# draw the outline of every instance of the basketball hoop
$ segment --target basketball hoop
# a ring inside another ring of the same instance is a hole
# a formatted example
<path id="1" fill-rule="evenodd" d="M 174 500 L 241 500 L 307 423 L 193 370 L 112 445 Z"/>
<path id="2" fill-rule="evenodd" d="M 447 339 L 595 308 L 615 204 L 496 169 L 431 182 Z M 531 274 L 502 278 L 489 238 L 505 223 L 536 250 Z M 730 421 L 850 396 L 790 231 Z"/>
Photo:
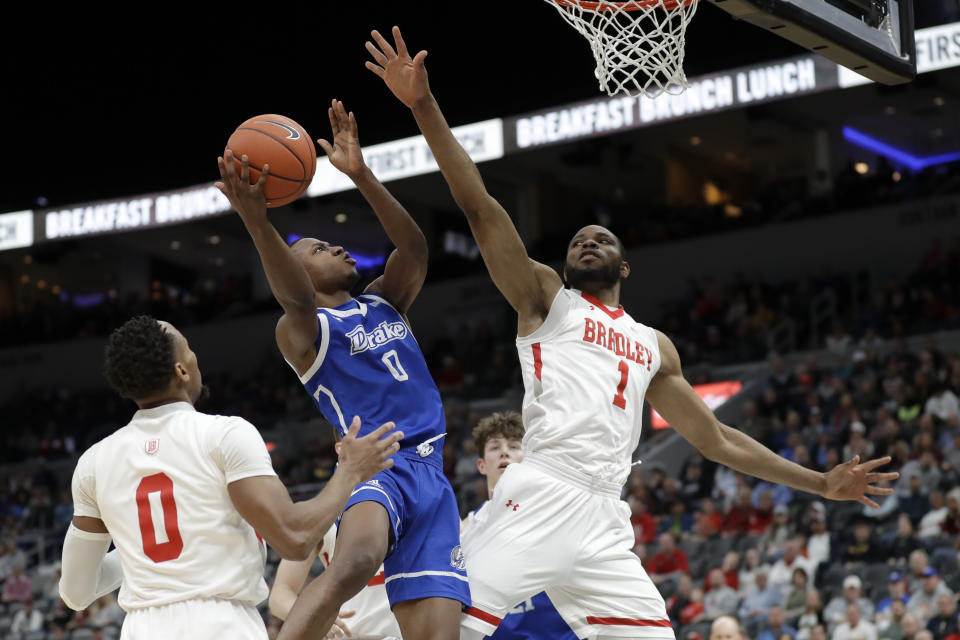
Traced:
<path id="1" fill-rule="evenodd" d="M 574 0 L 544 0 L 556 8 L 567 22 L 586 38 L 593 52 L 597 65 L 595 71 L 601 89 L 611 96 L 621 93 L 640 93 L 654 98 L 664 92 L 678 94 L 687 89 L 687 81 L 683 69 L 685 31 L 696 10 L 698 0 L 631 0 L 627 2 Z"/>

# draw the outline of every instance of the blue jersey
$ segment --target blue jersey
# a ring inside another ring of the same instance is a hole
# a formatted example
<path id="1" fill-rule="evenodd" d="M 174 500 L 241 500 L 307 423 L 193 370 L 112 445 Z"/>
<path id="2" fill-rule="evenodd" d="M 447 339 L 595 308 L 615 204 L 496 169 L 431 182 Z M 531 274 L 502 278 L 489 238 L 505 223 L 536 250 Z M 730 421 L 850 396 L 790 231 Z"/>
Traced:
<path id="1" fill-rule="evenodd" d="M 400 447 L 414 446 L 445 432 L 445 417 L 439 392 L 429 372 L 420 348 L 404 318 L 380 295 L 365 293 L 338 307 L 317 309 L 319 332 L 316 343 L 317 357 L 310 369 L 299 377 L 323 414 L 344 435 L 354 415 L 358 415 L 362 421 L 361 436 L 392 420 L 405 435 Z"/>

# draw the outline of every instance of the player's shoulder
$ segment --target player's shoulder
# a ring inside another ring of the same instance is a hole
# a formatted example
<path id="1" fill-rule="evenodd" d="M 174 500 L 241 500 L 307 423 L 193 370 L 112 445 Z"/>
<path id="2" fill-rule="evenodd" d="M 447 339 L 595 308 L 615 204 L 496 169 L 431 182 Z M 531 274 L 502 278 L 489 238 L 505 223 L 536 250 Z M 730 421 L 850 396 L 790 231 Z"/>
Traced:
<path id="1" fill-rule="evenodd" d="M 197 426 L 203 429 L 218 441 L 228 434 L 237 431 L 258 431 L 255 425 L 246 419 L 239 416 L 218 414 L 212 414 L 197 412 L 196 415 Z"/>

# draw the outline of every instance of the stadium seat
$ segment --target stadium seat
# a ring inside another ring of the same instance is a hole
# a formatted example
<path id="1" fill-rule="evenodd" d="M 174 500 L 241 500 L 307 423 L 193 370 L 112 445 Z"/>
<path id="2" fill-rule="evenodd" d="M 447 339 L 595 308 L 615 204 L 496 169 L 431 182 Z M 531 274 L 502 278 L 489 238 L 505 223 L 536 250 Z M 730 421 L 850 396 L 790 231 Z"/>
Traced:
<path id="1" fill-rule="evenodd" d="M 887 590 L 886 586 L 888 581 L 889 575 L 894 568 L 885 563 L 874 563 L 866 566 L 861 575 L 862 580 L 865 593 L 871 598 L 876 601 L 887 597 Z"/>

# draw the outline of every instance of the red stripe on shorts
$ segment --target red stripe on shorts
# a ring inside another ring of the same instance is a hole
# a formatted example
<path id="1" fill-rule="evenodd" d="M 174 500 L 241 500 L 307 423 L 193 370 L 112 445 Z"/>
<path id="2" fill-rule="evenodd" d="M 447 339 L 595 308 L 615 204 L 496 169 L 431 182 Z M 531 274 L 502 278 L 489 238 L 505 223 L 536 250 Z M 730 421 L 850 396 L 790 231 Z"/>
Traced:
<path id="1" fill-rule="evenodd" d="M 648 627 L 671 627 L 670 620 L 652 620 L 621 618 L 608 618 L 587 616 L 587 624 L 610 625 Z"/>
<path id="2" fill-rule="evenodd" d="M 464 613 L 487 623 L 497 626 L 502 622 L 502 619 L 494 616 L 475 607 L 471 607 L 464 610 Z"/>
<path id="3" fill-rule="evenodd" d="M 539 342 L 532 345 L 532 349 L 534 360 L 535 375 L 538 380 L 542 380 L 541 375 L 542 368 L 541 351 L 541 347 Z"/>
<path id="4" fill-rule="evenodd" d="M 381 571 L 369 581 L 367 586 L 376 586 L 385 584 L 385 574 Z"/>

